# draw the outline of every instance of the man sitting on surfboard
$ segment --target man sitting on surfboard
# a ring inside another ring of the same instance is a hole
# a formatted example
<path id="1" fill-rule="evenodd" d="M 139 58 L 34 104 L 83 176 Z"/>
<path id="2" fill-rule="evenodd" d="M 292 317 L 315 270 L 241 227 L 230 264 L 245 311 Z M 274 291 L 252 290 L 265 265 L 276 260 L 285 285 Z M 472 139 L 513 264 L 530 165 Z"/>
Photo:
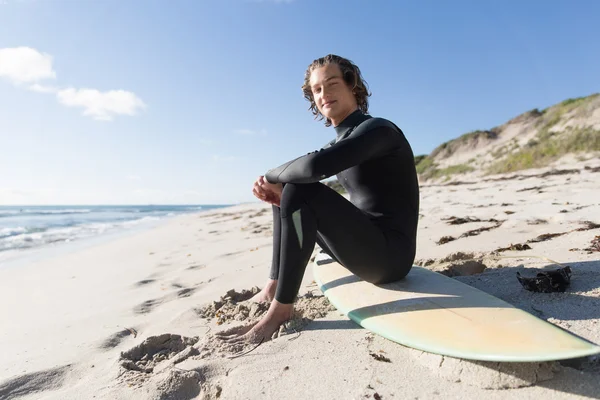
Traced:
<path id="1" fill-rule="evenodd" d="M 269 171 L 254 183 L 253 192 L 256 197 L 272 205 L 274 226 L 272 267 L 269 282 L 252 300 L 271 302 L 267 315 L 247 332 L 221 338 L 229 342 L 258 342 L 269 339 L 280 325 L 291 318 L 295 299 L 316 242 L 327 253 L 358 277 L 373 284 L 381 284 L 403 279 L 410 270 L 415 259 L 419 203 L 419 188 L 412 150 L 402 131 L 390 121 L 367 114 L 369 93 L 359 68 L 349 60 L 335 55 L 328 55 L 312 62 L 307 69 L 302 90 L 316 119 L 326 119 L 325 126 L 333 126 L 337 136 L 319 150 L 297 158 Z M 334 175 L 348 192 L 349 200 L 319 181 Z"/>

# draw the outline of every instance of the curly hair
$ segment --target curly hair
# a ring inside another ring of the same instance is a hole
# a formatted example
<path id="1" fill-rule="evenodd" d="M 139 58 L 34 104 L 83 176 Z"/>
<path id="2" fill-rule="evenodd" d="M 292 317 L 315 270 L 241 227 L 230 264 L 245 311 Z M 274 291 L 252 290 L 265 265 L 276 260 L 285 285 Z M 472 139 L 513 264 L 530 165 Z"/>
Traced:
<path id="1" fill-rule="evenodd" d="M 321 113 L 316 105 L 310 85 L 310 78 L 313 70 L 330 64 L 337 64 L 341 70 L 344 81 L 352 87 L 352 91 L 356 99 L 358 107 L 363 113 L 368 113 L 368 97 L 372 95 L 369 93 L 367 84 L 362 76 L 359 68 L 351 60 L 332 54 L 330 54 L 313 61 L 308 67 L 305 73 L 304 83 L 302 89 L 305 99 L 309 101 L 310 105 L 309 109 L 317 119 L 322 120 L 325 118 Z M 326 118 L 325 126 L 328 127 L 332 124 L 330 119 Z"/>

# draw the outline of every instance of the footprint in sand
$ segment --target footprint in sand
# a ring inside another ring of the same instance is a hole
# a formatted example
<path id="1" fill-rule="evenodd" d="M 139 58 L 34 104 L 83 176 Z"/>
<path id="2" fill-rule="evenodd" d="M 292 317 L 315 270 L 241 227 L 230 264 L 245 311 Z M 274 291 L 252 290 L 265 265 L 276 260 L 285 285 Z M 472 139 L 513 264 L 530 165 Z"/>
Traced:
<path id="1" fill-rule="evenodd" d="M 187 267 L 186 270 L 197 270 L 206 268 L 206 265 L 202 264 L 194 264 Z"/>
<path id="2" fill-rule="evenodd" d="M 143 387 L 148 383 L 156 392 L 161 394 L 160 398 L 168 398 L 189 399 L 194 398 L 200 393 L 201 375 L 195 371 L 181 371 L 185 375 L 178 376 L 179 372 L 169 368 L 193 356 L 198 355 L 198 350 L 193 346 L 198 342 L 198 337 L 191 338 L 169 333 L 150 337 L 142 343 L 122 353 L 119 362 L 121 369 L 118 380 L 130 387 Z"/>
<path id="3" fill-rule="evenodd" d="M 246 252 L 243 250 L 241 251 L 239 251 L 227 253 L 222 255 L 221 258 L 226 257 L 232 256 L 244 253 Z"/>
<path id="4" fill-rule="evenodd" d="M 48 390 L 56 390 L 64 384 L 66 375 L 73 369 L 71 364 L 49 369 L 21 375 L 4 382 L 0 383 L 0 399 L 10 399 L 41 392 Z"/>
<path id="5" fill-rule="evenodd" d="M 146 314 L 152 311 L 155 307 L 159 305 L 162 301 L 158 299 L 151 299 L 145 301 L 134 308 L 134 312 L 137 314 Z"/>
<path id="6" fill-rule="evenodd" d="M 129 370 L 139 371 L 141 370 L 151 372 L 159 362 L 169 359 L 173 361 L 182 361 L 192 355 L 198 354 L 196 349 L 192 347 L 198 340 L 198 337 L 186 337 L 175 334 L 167 334 L 156 336 L 152 336 L 148 338 L 142 343 L 121 354 L 121 366 Z M 179 356 L 177 360 L 172 360 L 175 355 Z"/>
<path id="7" fill-rule="evenodd" d="M 137 337 L 137 330 L 132 328 L 124 329 L 119 331 L 105 339 L 99 347 L 104 350 L 108 350 L 116 347 L 127 337 L 133 335 L 133 337 Z"/>
<path id="8" fill-rule="evenodd" d="M 139 314 L 146 314 L 152 312 L 156 307 L 165 302 L 182 298 L 191 296 L 200 286 L 204 284 L 204 282 L 186 288 L 176 282 L 170 285 L 178 290 L 176 292 L 172 292 L 160 298 L 147 300 L 142 303 L 133 308 L 134 313 Z M 209 280 L 207 283 L 211 281 Z"/>
<path id="9" fill-rule="evenodd" d="M 144 286 L 151 283 L 155 282 L 155 280 L 153 279 L 143 279 L 145 280 L 141 280 L 136 283 L 135 286 L 140 287 L 140 286 Z"/>
<path id="10" fill-rule="evenodd" d="M 179 298 L 188 297 L 192 295 L 196 290 L 196 288 L 186 288 L 179 290 L 177 293 L 177 297 Z"/>

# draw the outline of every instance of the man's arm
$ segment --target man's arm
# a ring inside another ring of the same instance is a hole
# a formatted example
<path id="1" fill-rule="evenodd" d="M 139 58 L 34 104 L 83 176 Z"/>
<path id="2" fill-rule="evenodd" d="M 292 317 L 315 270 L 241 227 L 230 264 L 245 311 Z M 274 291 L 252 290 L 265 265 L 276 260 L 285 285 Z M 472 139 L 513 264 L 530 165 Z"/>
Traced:
<path id="1" fill-rule="evenodd" d="M 396 148 L 402 146 L 404 138 L 402 133 L 392 127 L 391 123 L 381 119 L 373 118 L 363 123 L 346 138 L 323 148 L 293 160 L 267 172 L 264 178 L 271 183 L 311 183 L 320 181 L 367 160 L 381 156 Z"/>
<path id="2" fill-rule="evenodd" d="M 270 183 L 283 183 L 285 182 L 274 181 L 270 181 L 267 176 L 271 176 L 273 180 L 274 178 L 280 174 L 280 172 L 285 170 L 291 165 L 298 162 L 295 168 L 302 167 L 302 163 L 304 158 L 321 150 L 331 147 L 335 143 L 335 139 L 328 142 L 323 146 L 322 146 L 320 150 L 309 153 L 305 156 L 302 156 L 292 160 L 278 167 L 268 171 L 265 175 L 265 179 Z"/>

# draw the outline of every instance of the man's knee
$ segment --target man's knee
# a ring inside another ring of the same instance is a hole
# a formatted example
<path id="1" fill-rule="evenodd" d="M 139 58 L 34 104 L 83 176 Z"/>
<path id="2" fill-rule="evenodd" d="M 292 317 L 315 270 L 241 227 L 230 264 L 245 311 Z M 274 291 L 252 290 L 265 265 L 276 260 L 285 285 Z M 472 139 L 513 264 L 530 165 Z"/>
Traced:
<path id="1" fill-rule="evenodd" d="M 313 183 L 302 184 L 292 183 L 288 183 L 283 187 L 282 196 L 292 196 L 312 194 L 319 192 L 323 188 L 324 184 L 317 182 Z"/>
<path id="2" fill-rule="evenodd" d="M 302 205 L 307 203 L 323 189 L 324 185 L 320 183 L 301 184 L 287 183 L 283 189 L 280 202 L 280 207 L 283 214 L 288 215 L 299 209 Z"/>

